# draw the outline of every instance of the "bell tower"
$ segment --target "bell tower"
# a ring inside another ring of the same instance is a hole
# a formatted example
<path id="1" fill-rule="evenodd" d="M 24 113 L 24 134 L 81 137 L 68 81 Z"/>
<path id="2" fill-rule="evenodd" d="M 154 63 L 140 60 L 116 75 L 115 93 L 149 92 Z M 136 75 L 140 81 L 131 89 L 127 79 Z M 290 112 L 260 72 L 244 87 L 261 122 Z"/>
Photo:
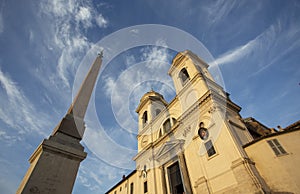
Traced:
<path id="1" fill-rule="evenodd" d="M 45 193 L 58 194 L 67 194 L 72 193 L 73 186 L 75 181 L 79 166 L 81 161 L 85 159 L 88 153 L 84 152 L 84 147 L 80 144 L 85 130 L 84 122 L 84 118 L 88 105 L 98 74 L 102 61 L 102 54 L 100 54 L 93 63 L 77 95 L 64 118 L 61 120 L 48 139 L 44 139 L 42 143 L 37 148 L 29 159 L 30 166 L 21 183 L 16 193 L 19 194 Z"/>
<path id="2" fill-rule="evenodd" d="M 147 92 L 141 99 L 136 111 L 138 113 L 139 127 L 138 134 L 138 149 L 140 152 L 140 149 L 150 142 L 151 138 L 152 140 L 153 138 L 149 136 L 153 135 L 149 126 L 149 123 L 153 122 L 153 121 L 157 116 L 160 112 L 164 110 L 168 104 L 162 95 L 156 92 L 151 89 L 151 91 Z"/>
<path id="3" fill-rule="evenodd" d="M 189 82 L 193 81 L 193 80 L 201 77 L 204 78 L 209 79 L 213 82 L 213 79 L 211 75 L 208 71 L 208 64 L 201 59 L 196 55 L 187 49 L 186 51 L 180 52 L 175 56 L 172 62 L 172 65 L 169 70 L 168 74 L 173 78 L 173 82 L 176 90 L 176 93 L 179 94 L 181 90 L 187 86 Z"/>
<path id="4" fill-rule="evenodd" d="M 191 106 L 201 97 L 206 93 L 211 90 L 215 90 L 222 95 L 224 95 L 223 89 L 217 84 L 215 82 L 208 70 L 208 64 L 206 63 L 196 55 L 190 51 L 186 50 L 177 54 L 173 60 L 170 68 L 168 74 L 172 77 L 176 92 L 178 98 L 181 104 L 182 110 L 183 112 L 187 110 L 187 108 Z"/>
<path id="5" fill-rule="evenodd" d="M 146 93 L 141 99 L 137 109 L 136 110 L 139 116 L 139 132 L 143 130 L 146 125 L 152 121 L 168 104 L 162 95 L 152 90 L 151 91 Z"/>
<path id="6" fill-rule="evenodd" d="M 232 193 L 241 193 L 239 186 L 243 186 L 250 191 L 267 191 L 268 189 L 263 180 L 258 174 L 254 164 L 241 147 L 253 140 L 249 132 L 241 120 L 240 112 L 241 108 L 230 100 L 229 96 L 219 84 L 217 84 L 208 70 L 208 64 L 190 51 L 186 50 L 177 54 L 174 59 L 168 73 L 172 78 L 176 91 L 178 102 L 182 112 L 179 121 L 185 127 L 181 129 L 183 132 L 190 127 L 193 132 L 191 135 L 191 140 L 184 151 L 185 159 L 190 178 L 195 180 L 192 184 L 194 189 L 194 193 L 213 193 L 213 190 L 220 190 L 220 185 L 230 179 L 232 180 L 232 185 L 240 185 L 238 186 L 233 186 Z M 199 164 L 199 168 L 194 168 L 195 163 Z M 223 176 L 228 172 L 232 174 L 228 176 Z M 215 181 L 212 177 L 218 177 L 218 181 Z M 177 130 L 180 131 L 180 125 Z"/>

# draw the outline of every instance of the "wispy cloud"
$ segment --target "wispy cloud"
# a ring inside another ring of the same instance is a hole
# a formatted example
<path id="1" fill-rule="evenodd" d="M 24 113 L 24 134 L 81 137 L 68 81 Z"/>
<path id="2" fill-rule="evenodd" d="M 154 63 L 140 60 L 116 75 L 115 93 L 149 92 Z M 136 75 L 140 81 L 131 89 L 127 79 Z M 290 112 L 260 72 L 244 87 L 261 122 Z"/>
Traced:
<path id="1" fill-rule="evenodd" d="M 257 45 L 257 38 L 255 39 L 250 41 L 244 45 L 238 47 L 229 51 L 224 54 L 223 54 L 217 58 L 214 62 L 214 63 L 219 64 L 224 64 L 231 63 L 237 61 L 241 59 L 251 52 Z"/>
<path id="2" fill-rule="evenodd" d="M 256 63 L 254 64 L 253 69 L 256 70 L 252 75 L 252 76 L 257 74 L 268 68 L 270 66 L 275 63 L 287 54 L 300 46 L 300 25 L 292 22 L 289 22 L 293 24 L 286 25 L 290 23 L 281 21 L 282 19 L 276 22 L 255 38 L 246 43 L 223 54 L 218 57 L 215 61 L 211 63 L 212 65 L 216 64 L 223 65 L 245 60 L 247 56 L 251 54 L 252 58 L 256 59 Z M 282 26 L 284 22 L 286 26 Z M 257 59 L 262 59 L 258 61 Z"/>
<path id="3" fill-rule="evenodd" d="M 209 22 L 209 23 L 214 24 L 218 23 L 219 22 L 227 16 L 240 2 L 241 1 L 236 0 L 232 1 L 220 0 L 216 1 L 211 1 L 210 4 L 207 5 L 202 7 L 202 8 L 208 16 Z"/>
<path id="4" fill-rule="evenodd" d="M 17 84 L 6 74 L 0 69 L 0 84 L 3 89 L 4 93 L 2 92 L 0 93 L 1 97 L 0 108 L 0 119 L 10 127 L 17 130 L 19 134 L 24 134 L 25 132 L 34 131 L 38 134 L 43 135 L 41 136 L 46 136 L 46 132 L 42 130 L 48 125 L 47 116 L 37 111 L 34 106 L 23 93 L 21 88 L 19 88 Z M 8 138 L 8 135 L 5 131 L 4 135 L 2 132 L 2 137 Z"/>
<path id="5" fill-rule="evenodd" d="M 14 144 L 18 141 L 20 141 L 23 139 L 18 135 L 11 135 L 6 132 L 7 131 L 1 130 L 0 131 L 0 139 L 1 141 L 6 143 L 6 145 L 10 146 Z"/>
<path id="6" fill-rule="evenodd" d="M 270 44 L 275 37 L 274 25 L 271 25 L 269 28 L 253 39 L 243 45 L 228 51 L 218 57 L 212 64 L 217 64 L 222 65 L 232 63 L 238 61 L 242 59 L 251 53 L 255 51 L 257 51 L 263 47 L 261 46 L 268 46 L 263 44 Z"/>
<path id="7" fill-rule="evenodd" d="M 87 5 L 86 7 L 82 6 L 80 6 L 78 11 L 76 15 L 75 14 L 75 19 L 78 23 L 82 23 L 85 28 L 88 28 L 92 25 L 91 21 L 92 19 L 92 15 L 89 7 Z"/>
<path id="8" fill-rule="evenodd" d="M 100 14 L 95 18 L 97 25 L 101 28 L 106 28 L 108 24 L 109 23 L 107 19 L 104 18 L 102 14 Z"/>
<path id="9" fill-rule="evenodd" d="M 114 76 L 105 77 L 104 82 L 104 87 L 106 96 L 111 99 L 112 107 L 116 118 L 118 122 L 124 129 L 128 129 L 133 130 L 138 126 L 134 118 L 129 119 L 128 116 L 134 114 L 129 112 L 131 110 L 135 110 L 142 95 L 154 88 L 159 92 L 164 93 L 167 95 L 171 93 L 171 89 L 167 91 L 166 90 L 162 91 L 162 89 L 171 88 L 173 87 L 171 78 L 167 76 L 166 71 L 167 73 L 169 66 L 169 62 L 171 57 L 166 48 L 160 47 L 148 47 L 141 50 L 142 54 L 140 59 L 138 63 L 133 64 L 120 74 L 119 73 L 118 77 Z M 135 62 L 135 58 L 132 56 L 127 56 L 125 61 L 129 63 Z M 170 87 L 161 87 L 165 85 Z M 167 94 L 164 92 L 168 92 Z"/>
<path id="10" fill-rule="evenodd" d="M 83 140 L 86 147 L 96 156 L 101 160 L 110 165 L 118 168 L 127 169 L 133 169 L 133 164 L 130 159 L 136 154 L 136 150 L 132 148 L 132 144 L 136 145 L 136 140 L 134 139 L 127 138 L 128 136 L 125 132 L 118 127 L 115 129 L 108 129 L 104 130 L 103 126 L 98 122 L 96 116 L 91 114 L 88 110 L 87 118 L 91 118 L 85 121 L 87 126 Z M 112 133 L 118 136 L 112 137 L 106 132 L 118 131 L 118 134 Z M 128 145 L 124 146 L 124 144 L 125 143 Z"/>
<path id="11" fill-rule="evenodd" d="M 108 25 L 108 20 L 103 17 L 102 15 L 97 12 L 90 1 L 72 0 L 63 1 L 57 0 L 52 0 L 54 1 L 43 2 L 40 4 L 41 10 L 41 14 L 44 14 L 53 21 L 50 25 L 52 29 L 53 35 L 52 33 L 53 38 L 49 40 L 49 44 L 55 43 L 54 47 L 58 47 L 58 50 L 61 54 L 58 60 L 57 73 L 59 77 L 67 88 L 70 88 L 70 80 L 74 74 L 76 70 L 78 65 L 86 51 L 91 48 L 92 44 L 87 38 L 85 34 L 88 29 L 98 26 L 98 27 L 103 28 Z"/>
<path id="12" fill-rule="evenodd" d="M 111 186 L 111 182 L 116 182 L 120 180 L 121 180 L 123 174 L 126 174 L 127 172 L 128 171 L 124 170 L 106 165 L 100 160 L 92 155 L 89 155 L 89 156 L 88 160 L 85 160 L 80 167 L 80 170 L 78 175 L 78 179 L 82 185 L 94 193 L 98 193 L 102 191 L 102 192 L 106 190 Z"/>
<path id="13" fill-rule="evenodd" d="M 108 102 L 111 102 L 112 111 L 114 115 L 114 119 L 117 123 L 110 123 L 110 126 L 106 126 L 104 131 L 102 126 L 97 123 L 98 119 L 92 114 L 87 113 L 86 120 L 87 129 L 86 129 L 83 141 L 88 149 L 90 150 L 103 161 L 114 167 L 125 169 L 131 169 L 134 167 L 133 162 L 131 159 L 137 152 L 136 147 L 136 136 L 138 124 L 136 118 L 137 115 L 134 111 L 141 97 L 152 88 L 164 95 L 174 94 L 171 78 L 167 76 L 171 57 L 167 49 L 162 47 L 152 46 L 150 47 L 144 47 L 131 55 L 125 54 L 126 69 L 118 74 L 110 74 L 108 73 L 104 76 L 100 76 L 101 82 L 103 81 L 104 85 L 103 90 Z M 101 148 L 109 148 L 110 149 L 98 149 Z"/>

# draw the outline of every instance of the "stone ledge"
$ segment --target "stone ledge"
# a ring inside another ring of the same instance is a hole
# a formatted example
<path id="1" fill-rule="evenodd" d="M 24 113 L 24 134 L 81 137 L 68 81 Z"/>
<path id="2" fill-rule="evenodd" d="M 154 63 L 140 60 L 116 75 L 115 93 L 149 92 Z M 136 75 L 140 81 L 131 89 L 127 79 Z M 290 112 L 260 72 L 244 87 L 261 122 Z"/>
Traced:
<path id="1" fill-rule="evenodd" d="M 30 163 L 35 160 L 35 158 L 43 151 L 41 150 L 47 151 L 51 151 L 55 153 L 56 153 L 70 157 L 77 159 L 81 161 L 85 159 L 87 155 L 87 153 L 83 151 L 67 146 L 56 142 L 54 141 L 45 139 L 38 147 L 34 152 L 30 158 L 29 161 Z"/>
<path id="2" fill-rule="evenodd" d="M 233 161 L 231 167 L 233 169 L 241 165 L 246 163 L 250 164 L 255 165 L 255 161 L 254 163 L 251 159 L 247 158 L 240 158 L 238 159 Z"/>

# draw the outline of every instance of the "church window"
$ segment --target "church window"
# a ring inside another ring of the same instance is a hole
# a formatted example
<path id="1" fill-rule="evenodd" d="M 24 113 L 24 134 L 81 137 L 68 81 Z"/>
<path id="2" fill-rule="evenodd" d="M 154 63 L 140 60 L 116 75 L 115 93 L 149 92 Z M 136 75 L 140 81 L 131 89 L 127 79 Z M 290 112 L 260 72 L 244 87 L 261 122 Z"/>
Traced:
<path id="1" fill-rule="evenodd" d="M 130 194 L 134 194 L 133 193 L 134 186 L 132 182 L 130 185 Z"/>
<path id="2" fill-rule="evenodd" d="M 205 145 L 207 151 L 208 157 L 210 157 L 214 155 L 215 153 L 216 155 L 216 152 L 211 140 L 210 140 L 206 142 Z"/>
<path id="3" fill-rule="evenodd" d="M 164 123 L 163 125 L 164 133 L 168 133 L 170 131 L 171 127 L 170 119 L 167 119 Z"/>
<path id="4" fill-rule="evenodd" d="M 281 145 L 277 139 L 271 139 L 273 140 L 269 140 L 267 141 L 269 145 L 272 149 L 276 155 L 277 156 L 285 154 L 287 154 L 287 153 Z"/>
<path id="5" fill-rule="evenodd" d="M 148 117 L 147 112 L 146 110 L 143 114 L 142 118 L 143 126 L 143 127 L 147 124 L 148 120 Z"/>
<path id="6" fill-rule="evenodd" d="M 144 184 L 144 193 L 147 193 L 148 192 L 147 181 L 145 181 Z"/>
<path id="7" fill-rule="evenodd" d="M 186 69 L 187 68 L 184 68 L 180 71 L 179 76 L 181 80 L 182 84 L 183 86 L 190 78 L 188 73 Z"/>
<path id="8" fill-rule="evenodd" d="M 173 125 L 175 125 L 177 121 L 175 118 L 172 118 Z"/>
<path id="9" fill-rule="evenodd" d="M 163 136 L 162 135 L 162 130 L 160 128 L 159 133 L 159 137 Z"/>

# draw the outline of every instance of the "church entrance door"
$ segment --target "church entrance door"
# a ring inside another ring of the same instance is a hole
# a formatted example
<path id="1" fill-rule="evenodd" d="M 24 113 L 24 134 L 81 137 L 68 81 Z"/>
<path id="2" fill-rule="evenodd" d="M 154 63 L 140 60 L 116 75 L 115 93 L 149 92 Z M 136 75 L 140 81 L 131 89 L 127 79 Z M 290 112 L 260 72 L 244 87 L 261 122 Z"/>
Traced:
<path id="1" fill-rule="evenodd" d="M 184 193 L 183 182 L 182 184 L 182 179 L 180 171 L 179 164 L 178 162 L 177 162 L 168 167 L 168 171 L 171 193 L 174 194 L 182 194 Z"/>

